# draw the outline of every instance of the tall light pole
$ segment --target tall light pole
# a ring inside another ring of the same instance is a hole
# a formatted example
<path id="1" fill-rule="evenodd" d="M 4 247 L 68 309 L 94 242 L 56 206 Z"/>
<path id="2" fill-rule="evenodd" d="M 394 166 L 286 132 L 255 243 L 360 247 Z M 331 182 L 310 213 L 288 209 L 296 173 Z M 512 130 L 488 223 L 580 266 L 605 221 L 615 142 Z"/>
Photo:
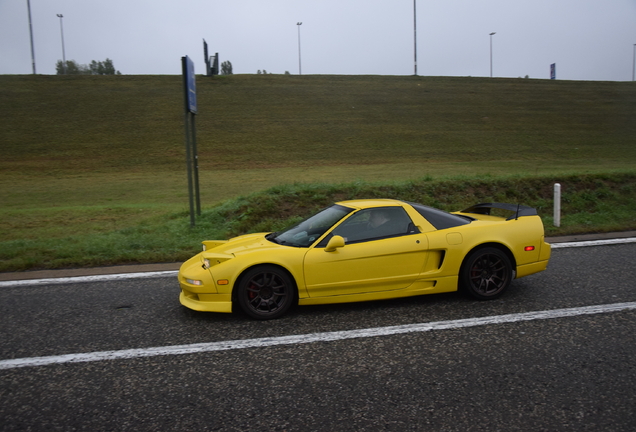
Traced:
<path id="1" fill-rule="evenodd" d="M 60 18 L 61 38 L 62 43 L 63 59 L 63 73 L 66 74 L 66 69 L 67 69 L 66 65 L 65 54 L 64 40 L 63 27 L 63 15 L 61 14 L 57 14 L 57 17 Z"/>
<path id="2" fill-rule="evenodd" d="M 492 36 L 496 34 L 496 32 L 492 32 L 488 35 L 490 35 L 490 76 L 492 79 L 493 75 L 493 62 L 492 57 L 493 59 L 492 52 Z"/>
<path id="3" fill-rule="evenodd" d="M 416 16 L 416 0 L 413 0 L 414 18 L 414 75 L 418 76 L 417 75 L 417 45 L 416 26 L 416 21 L 417 23 Z"/>
<path id="4" fill-rule="evenodd" d="M 32 24 L 31 15 L 30 0 L 27 0 L 28 13 L 29 23 L 29 28 L 30 36 L 31 48 L 32 66 L 33 74 L 36 74 L 36 67 L 35 63 L 34 46 L 33 37 Z"/>
<path id="5" fill-rule="evenodd" d="M 636 79 L 636 44 L 634 44 L 633 64 L 633 70 L 632 77 L 632 81 L 635 81 Z"/>
<path id="6" fill-rule="evenodd" d="M 298 32 L 298 43 L 299 61 L 299 75 L 301 75 L 302 74 L 301 69 L 301 51 L 300 32 L 300 27 L 302 24 L 302 22 L 297 22 Z"/>

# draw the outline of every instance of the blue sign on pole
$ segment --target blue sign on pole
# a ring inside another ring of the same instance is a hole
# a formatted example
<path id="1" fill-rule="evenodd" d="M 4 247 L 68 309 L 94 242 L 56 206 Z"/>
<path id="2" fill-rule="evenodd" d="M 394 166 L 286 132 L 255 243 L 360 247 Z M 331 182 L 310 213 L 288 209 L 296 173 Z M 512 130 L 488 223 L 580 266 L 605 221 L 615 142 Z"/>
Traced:
<path id="1" fill-rule="evenodd" d="M 550 65 L 550 78 L 552 79 L 556 79 L 556 63 L 554 63 Z"/>
<path id="2" fill-rule="evenodd" d="M 188 173 L 188 181 L 190 212 L 190 223 L 193 228 L 195 225 L 194 203 L 196 195 L 196 201 L 197 215 L 201 214 L 200 207 L 198 169 L 198 159 L 196 143 L 195 116 L 197 112 L 196 87 L 195 83 L 194 64 L 189 57 L 185 56 L 182 59 L 183 84 L 185 109 L 185 119 L 184 123 L 185 129 L 186 160 Z"/>
<path id="3" fill-rule="evenodd" d="M 184 61 L 183 69 L 184 77 L 186 83 L 186 87 L 187 109 L 191 112 L 195 114 L 197 113 L 196 86 L 195 81 L 194 62 L 187 56 L 183 57 Z"/>

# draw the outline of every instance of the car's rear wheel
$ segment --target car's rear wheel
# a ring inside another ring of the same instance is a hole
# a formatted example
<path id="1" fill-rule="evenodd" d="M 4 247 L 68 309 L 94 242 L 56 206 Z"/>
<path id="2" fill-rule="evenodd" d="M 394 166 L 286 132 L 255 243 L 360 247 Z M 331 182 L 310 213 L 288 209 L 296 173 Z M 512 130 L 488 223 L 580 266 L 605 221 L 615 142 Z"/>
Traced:
<path id="1" fill-rule="evenodd" d="M 507 289 L 511 282 L 513 276 L 511 261 L 504 252 L 496 248 L 490 247 L 483 247 L 472 252 L 467 256 L 462 266 L 460 273 L 460 285 L 467 293 L 475 298 L 482 300 L 488 300 L 498 298 Z"/>
<path id="2" fill-rule="evenodd" d="M 243 275 L 239 284 L 236 298 L 241 309 L 248 315 L 253 318 L 264 320 L 278 318 L 288 311 L 294 302 L 296 293 L 295 285 L 289 275 L 283 270 L 274 266 L 260 266 L 249 270 Z"/>

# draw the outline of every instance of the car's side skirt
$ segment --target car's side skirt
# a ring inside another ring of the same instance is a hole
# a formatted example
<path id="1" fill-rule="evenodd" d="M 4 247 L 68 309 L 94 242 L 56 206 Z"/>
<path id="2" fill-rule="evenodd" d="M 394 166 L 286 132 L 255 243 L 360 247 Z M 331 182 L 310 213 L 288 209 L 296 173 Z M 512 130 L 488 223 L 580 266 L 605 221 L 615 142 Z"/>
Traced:
<path id="1" fill-rule="evenodd" d="M 415 282 L 407 288 L 396 290 L 380 291 L 365 293 L 361 293 L 346 295 L 340 295 L 319 297 L 303 298 L 299 299 L 299 305 L 308 305 L 329 304 L 381 300 L 439 293 L 457 291 L 458 283 L 458 276 L 449 276 L 433 280 L 423 280 Z"/>

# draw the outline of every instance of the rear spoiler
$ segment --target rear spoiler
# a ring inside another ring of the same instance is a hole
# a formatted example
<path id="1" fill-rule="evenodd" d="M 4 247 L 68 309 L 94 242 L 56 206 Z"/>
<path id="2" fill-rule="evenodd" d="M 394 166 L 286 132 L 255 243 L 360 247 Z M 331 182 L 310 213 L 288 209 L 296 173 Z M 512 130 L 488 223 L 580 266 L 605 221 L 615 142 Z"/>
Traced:
<path id="1" fill-rule="evenodd" d="M 507 220 L 517 219 L 518 217 L 527 216 L 532 216 L 537 215 L 536 209 L 531 207 L 518 204 L 498 203 L 479 203 L 461 211 L 461 213 L 468 213 L 490 215 L 491 209 L 498 209 L 512 211 L 513 213 Z"/>

